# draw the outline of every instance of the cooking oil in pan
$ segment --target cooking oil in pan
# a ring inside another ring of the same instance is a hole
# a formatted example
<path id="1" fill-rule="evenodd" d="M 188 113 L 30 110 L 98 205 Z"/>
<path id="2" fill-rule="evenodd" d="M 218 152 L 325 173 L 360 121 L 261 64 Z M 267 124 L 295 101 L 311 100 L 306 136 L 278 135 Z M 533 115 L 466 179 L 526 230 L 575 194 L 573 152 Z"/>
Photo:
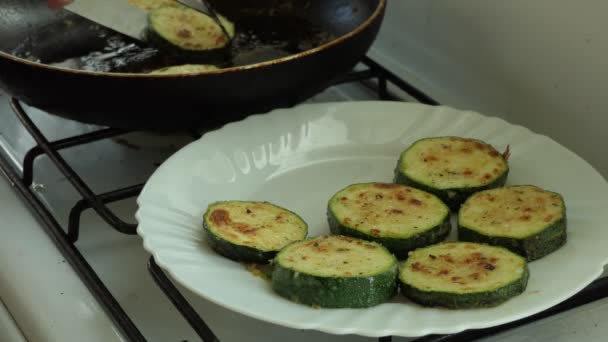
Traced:
<path id="1" fill-rule="evenodd" d="M 13 51 L 15 55 L 35 61 L 68 68 L 99 72 L 114 72 L 145 73 L 155 69 L 193 62 L 178 55 L 168 54 L 151 47 L 143 46 L 138 42 L 99 26 L 89 24 L 83 32 L 73 33 L 74 24 L 71 22 L 72 32 L 70 37 L 63 37 L 60 45 L 47 40 L 57 39 L 58 35 L 33 35 Z M 267 17 L 253 16 L 238 21 L 237 33 L 232 42 L 228 59 L 213 61 L 218 67 L 242 66 L 284 57 L 317 47 L 335 38 L 332 34 L 296 17 L 282 16 Z M 57 51 L 58 46 L 68 46 L 71 48 Z"/>
<path id="2" fill-rule="evenodd" d="M 232 65 L 246 65 L 284 57 L 314 48 L 335 39 L 328 31 L 321 29 L 302 19 L 286 16 L 264 17 L 254 16 L 239 22 L 241 28 L 234 39 L 232 46 Z"/>

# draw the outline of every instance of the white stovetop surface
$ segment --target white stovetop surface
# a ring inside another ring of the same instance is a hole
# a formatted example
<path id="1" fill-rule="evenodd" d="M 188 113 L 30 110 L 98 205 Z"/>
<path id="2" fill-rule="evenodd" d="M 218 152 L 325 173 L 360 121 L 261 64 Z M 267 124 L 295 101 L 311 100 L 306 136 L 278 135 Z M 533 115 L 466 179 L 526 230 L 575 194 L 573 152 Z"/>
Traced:
<path id="1" fill-rule="evenodd" d="M 28 341 L 75 341 L 78 337 L 94 335 L 98 341 L 122 341 L 105 315 L 71 268 L 65 261 L 53 243 L 44 232 L 27 208 L 20 200 L 5 178 L 0 179 L 0 215 L 2 222 L 0 233 L 4 237 L 0 243 L 0 298 Z M 7 340 L 1 338 L 7 334 L 10 322 L 8 312 L 3 321 L 7 327 L 1 326 L 0 341 L 19 341 L 13 339 Z M 13 329 L 13 334 L 19 329 Z"/>
<path id="2" fill-rule="evenodd" d="M 10 313 L 9 313 L 4 304 L 0 300 L 0 341 L 4 341 L 25 342 L 25 338 L 19 329 Z"/>
<path id="3" fill-rule="evenodd" d="M 0 311 L 0 341 L 19 341 L 19 332 L 30 342 L 102 341 L 107 342 L 124 340 L 26 207 L 4 177 L 0 177 L 0 233 L 4 238 L 0 239 L 0 301 L 6 306 L 7 312 Z M 197 337 L 152 280 L 147 270 L 148 254 L 144 251 L 139 236 L 125 236 L 114 231 L 90 211 L 83 215 L 81 234 L 77 246 L 145 336 L 150 341 L 198 341 Z M 129 144 L 120 143 L 115 139 L 93 144 L 95 150 L 77 148 L 64 151 L 63 155 L 85 178 L 97 193 L 141 182 L 154 168 L 153 163 L 161 161 L 188 140 L 179 137 L 139 135 L 133 134 L 123 137 Z M 339 341 L 370 342 L 378 340 L 357 336 L 335 336 L 313 331 L 303 331 L 284 328 L 249 318 L 225 309 L 195 296 L 180 288 L 186 296 L 222 341 Z M 484 340 L 509 342 L 536 340 L 570 341 L 577 338 L 586 341 L 601 341 L 608 333 L 608 300 L 603 300 L 539 322 Z M 43 159 L 36 163 L 35 189 L 48 204 L 60 223 L 65 223 L 70 208 L 77 199 L 75 192 L 47 161 Z M 11 157 L 19 159 L 32 143 L 31 138 L 19 129 L 6 131 L 1 127 L 15 127 L 15 119 L 6 107 L 6 100 L 0 93 L 0 143 L 11 146 Z M 36 122 L 54 139 L 95 128 L 64 121 L 33 110 L 29 110 Z M 357 88 L 343 86 L 337 90 L 325 93 L 313 101 L 322 101 L 370 97 Z M 120 215 L 130 222 L 135 209 L 134 199 L 129 199 L 111 206 Z M 103 164 L 112 165 L 112 168 L 99 168 Z M 404 338 L 394 338 L 399 342 L 408 340 Z"/>

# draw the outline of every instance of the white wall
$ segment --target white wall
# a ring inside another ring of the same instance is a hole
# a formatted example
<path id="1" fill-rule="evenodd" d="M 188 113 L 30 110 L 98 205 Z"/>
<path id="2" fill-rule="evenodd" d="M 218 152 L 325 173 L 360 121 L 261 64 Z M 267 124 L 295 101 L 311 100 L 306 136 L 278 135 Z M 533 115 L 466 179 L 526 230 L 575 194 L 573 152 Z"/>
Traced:
<path id="1" fill-rule="evenodd" d="M 608 145 L 605 140 L 608 124 L 608 10 L 608 0 L 508 0 L 389 0 L 387 17 L 372 55 L 446 104 L 502 117 L 513 123 L 524 125 L 537 132 L 548 135 L 576 152 L 597 168 L 604 176 L 608 178 L 608 159 L 604 150 Z"/>

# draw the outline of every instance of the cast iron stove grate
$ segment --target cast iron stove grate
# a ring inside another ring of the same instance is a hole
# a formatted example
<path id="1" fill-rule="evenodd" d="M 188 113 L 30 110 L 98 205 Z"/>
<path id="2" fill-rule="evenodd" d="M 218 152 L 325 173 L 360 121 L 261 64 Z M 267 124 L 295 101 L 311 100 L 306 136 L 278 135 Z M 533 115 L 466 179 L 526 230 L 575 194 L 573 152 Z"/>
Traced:
<path id="1" fill-rule="evenodd" d="M 4 156 L 0 155 L 0 168 L 16 190 L 34 212 L 49 235 L 112 320 L 130 341 L 146 341 L 146 339 L 109 291 L 75 245 L 79 235 L 81 214 L 88 209 L 93 209 L 98 215 L 118 232 L 131 235 L 136 234 L 136 225 L 125 222 L 116 215 L 107 205 L 111 203 L 137 196 L 143 188 L 143 183 L 105 193 L 96 194 L 69 164 L 60 156 L 60 150 L 82 145 L 122 135 L 130 132 L 124 130 L 109 128 L 50 142 L 31 119 L 18 100 L 11 98 L 11 106 L 19 120 L 34 139 L 37 145 L 26 154 L 23 161 L 23 171 L 19 172 Z M 33 185 L 34 160 L 41 155 L 46 155 L 79 193 L 82 199 L 75 203 L 70 212 L 67 228 L 62 227 L 53 215 L 34 193 Z M 449 335 L 432 335 L 419 338 L 417 342 L 438 342 L 469 341 L 529 323 L 608 296 L 608 278 L 601 278 L 574 296 L 564 302 L 538 314 L 510 323 L 486 329 L 471 330 Z M 438 105 L 436 101 L 369 58 L 364 58 L 365 69 L 351 72 L 335 83 L 339 84 L 353 82 L 361 82 L 373 88 L 379 99 L 386 100 L 400 100 L 389 92 L 389 83 L 403 91 L 418 102 L 431 105 Z M 148 269 L 154 280 L 202 340 L 206 342 L 219 341 L 210 328 L 151 257 L 148 263 Z M 380 342 L 392 341 L 392 336 L 378 338 Z M 200 138 L 199 132 L 191 132 L 192 139 Z"/>

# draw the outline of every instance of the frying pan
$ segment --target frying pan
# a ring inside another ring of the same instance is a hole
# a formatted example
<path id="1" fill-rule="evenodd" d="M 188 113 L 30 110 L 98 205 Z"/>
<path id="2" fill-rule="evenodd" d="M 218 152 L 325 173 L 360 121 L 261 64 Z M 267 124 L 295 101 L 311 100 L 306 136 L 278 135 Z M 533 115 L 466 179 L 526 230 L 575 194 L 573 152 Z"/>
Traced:
<path id="1" fill-rule="evenodd" d="M 275 108 L 291 106 L 307 99 L 329 86 L 335 79 L 351 70 L 365 55 L 376 37 L 384 15 L 387 0 L 218 0 L 209 2 L 239 27 L 240 23 L 251 22 L 261 26 L 247 27 L 259 36 L 273 29 L 270 22 L 295 22 L 299 24 L 272 32 L 295 40 L 310 25 L 331 35 L 332 39 L 318 46 L 277 58 L 268 57 L 249 64 L 231 65 L 216 71 L 193 74 L 152 75 L 139 72 L 93 71 L 69 68 L 50 63 L 100 50 L 108 44 L 108 34 L 88 21 L 63 10 L 49 10 L 43 0 L 0 0 L 0 86 L 5 92 L 29 105 L 55 115 L 82 122 L 127 129 L 168 130 L 195 128 L 237 120 L 253 113 L 265 112 Z"/>

